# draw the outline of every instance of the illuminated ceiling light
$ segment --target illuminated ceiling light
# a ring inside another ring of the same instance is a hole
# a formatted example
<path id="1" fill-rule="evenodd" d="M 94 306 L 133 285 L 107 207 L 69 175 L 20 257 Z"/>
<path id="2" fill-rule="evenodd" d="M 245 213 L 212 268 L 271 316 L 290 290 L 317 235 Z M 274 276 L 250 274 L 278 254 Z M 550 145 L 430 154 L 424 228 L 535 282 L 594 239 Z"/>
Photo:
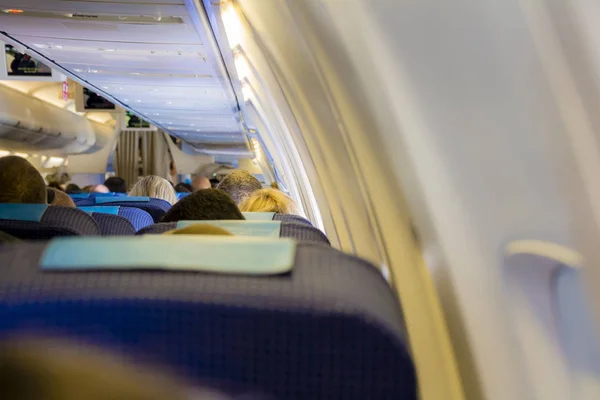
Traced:
<path id="1" fill-rule="evenodd" d="M 240 53 L 239 53 L 235 56 L 234 60 L 235 66 L 238 76 L 239 79 L 241 80 L 250 76 L 250 68 L 248 63 L 244 56 Z"/>
<path id="2" fill-rule="evenodd" d="M 22 153 L 14 152 L 13 155 L 23 158 L 28 158 L 29 156 L 30 155 L 26 153 Z"/>
<path id="3" fill-rule="evenodd" d="M 108 86 L 103 86 L 103 89 L 108 89 Z"/>
<path id="4" fill-rule="evenodd" d="M 84 71 L 83 69 L 79 68 L 75 68 L 74 71 L 80 73 Z"/>
<path id="5" fill-rule="evenodd" d="M 223 10 L 221 14 L 221 17 L 226 34 L 229 44 L 232 49 L 240 45 L 242 36 L 242 26 L 236 10 L 232 3 L 228 3 L 222 6 Z"/>
<path id="6" fill-rule="evenodd" d="M 168 101 L 167 104 L 170 105 L 173 103 L 170 101 Z"/>
<path id="7" fill-rule="evenodd" d="M 24 10 L 20 9 L 7 9 L 3 11 L 6 13 L 15 14 L 25 13 L 24 12 Z"/>
<path id="8" fill-rule="evenodd" d="M 10 153 L 10 151 L 4 150 L 0 150 L 0 157 L 8 156 Z"/>
<path id="9" fill-rule="evenodd" d="M 246 82 L 243 82 L 242 85 L 242 92 L 244 99 L 246 102 L 252 100 L 254 96 L 253 95 L 253 91 L 250 84 Z"/>
<path id="10" fill-rule="evenodd" d="M 141 73 L 137 72 L 132 72 L 131 75 L 141 75 Z"/>

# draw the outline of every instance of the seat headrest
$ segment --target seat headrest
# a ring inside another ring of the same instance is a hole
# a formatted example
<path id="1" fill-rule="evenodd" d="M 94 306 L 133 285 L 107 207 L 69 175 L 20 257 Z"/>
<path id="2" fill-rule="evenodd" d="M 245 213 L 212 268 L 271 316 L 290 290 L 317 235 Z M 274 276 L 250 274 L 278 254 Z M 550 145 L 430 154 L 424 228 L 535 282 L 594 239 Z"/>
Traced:
<path id="1" fill-rule="evenodd" d="M 242 213 L 246 219 L 247 220 L 252 220 L 269 221 L 273 220 L 275 213 L 276 212 L 242 212 Z"/>
<path id="2" fill-rule="evenodd" d="M 96 197 L 95 199 L 95 203 L 98 204 L 102 204 L 118 202 L 147 202 L 151 201 L 149 197 L 141 196 L 128 196 L 124 197 L 116 196 L 118 197 L 113 196 L 111 197 Z"/>
<path id="3" fill-rule="evenodd" d="M 208 224 L 222 228 L 236 236 L 246 236 L 280 238 L 281 221 L 259 221 L 237 220 L 191 220 L 189 221 L 180 221 L 176 224 L 178 229 L 197 224 Z"/>
<path id="4" fill-rule="evenodd" d="M 70 197 L 75 200 L 76 199 L 87 199 L 90 197 L 90 193 L 72 193 L 74 194 L 69 194 Z"/>
<path id="5" fill-rule="evenodd" d="M 96 213 L 101 213 L 105 214 L 118 215 L 120 207 L 118 206 L 101 206 L 97 207 L 93 206 L 82 206 L 77 208 L 89 214 Z"/>
<path id="6" fill-rule="evenodd" d="M 47 271 L 62 270 L 69 271 L 92 270 L 171 270 L 212 272 L 230 274 L 268 275 L 287 273 L 292 269 L 295 260 L 296 242 L 289 239 L 272 239 L 260 238 L 204 235 L 177 235 L 173 236 L 107 237 L 103 238 L 95 237 L 60 238 L 52 240 L 45 249 L 40 262 L 40 267 Z"/>
<path id="7" fill-rule="evenodd" d="M 49 206 L 46 204 L 28 204 L 0 203 L 0 219 L 7 220 L 13 220 L 26 221 L 39 222 Z"/>

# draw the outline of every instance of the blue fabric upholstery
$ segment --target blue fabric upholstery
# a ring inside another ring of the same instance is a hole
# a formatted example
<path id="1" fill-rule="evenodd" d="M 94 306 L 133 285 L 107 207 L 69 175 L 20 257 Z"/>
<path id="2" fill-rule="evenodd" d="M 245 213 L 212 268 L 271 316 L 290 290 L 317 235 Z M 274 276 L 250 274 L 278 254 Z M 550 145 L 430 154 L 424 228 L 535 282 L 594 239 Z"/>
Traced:
<path id="1" fill-rule="evenodd" d="M 148 212 L 141 209 L 130 207 L 125 207 L 121 206 L 119 209 L 118 215 L 127 219 L 133 226 L 136 232 L 145 227 L 152 225 L 154 221 L 152 217 Z"/>
<path id="2" fill-rule="evenodd" d="M 285 222 L 281 223 L 280 237 L 292 238 L 301 241 L 307 241 L 327 244 L 330 245 L 328 238 L 319 230 L 311 226 L 304 224 Z M 137 235 L 150 234 L 161 234 L 177 228 L 177 222 L 170 222 L 168 223 L 159 223 L 151 225 L 138 231 Z"/>
<path id="3" fill-rule="evenodd" d="M 145 211 L 150 214 L 154 222 L 159 222 L 163 215 L 170 209 L 171 205 L 167 201 L 160 199 L 150 198 L 148 202 L 131 202 L 127 201 L 121 202 L 117 201 L 109 203 L 97 204 L 94 198 L 87 199 L 84 199 L 76 202 L 76 206 L 114 206 L 138 208 Z"/>
<path id="4" fill-rule="evenodd" d="M 102 236 L 112 236 L 131 235 L 135 235 L 136 231 L 132 224 L 125 218 L 118 215 L 114 215 L 94 212 L 91 215 L 93 219 L 97 222 L 101 232 Z"/>
<path id="5" fill-rule="evenodd" d="M 83 211 L 74 208 L 58 206 L 49 206 L 42 216 L 39 222 L 29 221 L 5 220 L 0 220 L 0 230 L 13 236 L 23 239 L 49 239 L 56 236 L 87 235 L 100 235 L 100 230 L 93 218 Z"/>
<path id="6" fill-rule="evenodd" d="M 280 214 L 275 214 L 273 218 L 273 220 L 278 220 L 284 222 L 301 223 L 313 226 L 311 222 L 305 218 L 301 216 L 296 215 Z"/>
<path id="7" fill-rule="evenodd" d="M 180 200 L 185 197 L 191 194 L 192 193 L 186 192 L 177 192 L 176 195 L 177 195 L 177 199 Z"/>
<path id="8" fill-rule="evenodd" d="M 80 341 L 106 346 L 144 361 L 166 365 L 193 383 L 210 384 L 227 389 L 230 394 L 259 393 L 275 399 L 333 399 L 356 400 L 417 399 L 417 388 L 414 368 L 408 351 L 402 313 L 395 296 L 376 268 L 367 262 L 325 246 L 307 243 L 298 244 L 292 273 L 276 276 L 235 276 L 194 272 L 152 271 L 107 271 L 57 272 L 41 271 L 38 264 L 45 247 L 43 243 L 4 244 L 0 259 L 0 337 L 26 328 L 28 332 L 58 332 Z"/>

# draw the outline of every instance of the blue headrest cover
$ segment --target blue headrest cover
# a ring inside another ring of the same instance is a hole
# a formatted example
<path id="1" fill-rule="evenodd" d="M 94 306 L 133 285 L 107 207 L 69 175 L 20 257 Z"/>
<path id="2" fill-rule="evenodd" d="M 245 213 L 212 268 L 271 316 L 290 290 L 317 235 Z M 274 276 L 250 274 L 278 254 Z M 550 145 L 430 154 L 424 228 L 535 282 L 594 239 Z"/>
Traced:
<path id="1" fill-rule="evenodd" d="M 139 270 L 173 270 L 198 271 L 237 274 L 267 275 L 286 273 L 292 269 L 295 258 L 296 242 L 290 239 L 280 239 L 203 235 L 147 235 L 136 237 L 80 237 L 56 238 L 49 243 L 42 256 L 39 266 L 44 270 Z"/>
<path id="2" fill-rule="evenodd" d="M 99 206 L 97 207 L 93 206 L 82 206 L 84 207 L 79 207 L 77 208 L 89 214 L 96 213 L 102 213 L 107 214 L 118 215 L 118 214 L 120 207 L 118 206 Z"/>
<path id="3" fill-rule="evenodd" d="M 73 199 L 86 199 L 90 197 L 90 193 L 77 193 L 75 194 L 69 194 L 69 196 Z"/>
<path id="4" fill-rule="evenodd" d="M 141 196 L 114 196 L 112 197 L 99 197 L 95 198 L 95 203 L 98 204 L 102 204 L 118 202 L 149 202 L 150 198 L 149 197 Z"/>
<path id="5" fill-rule="evenodd" d="M 0 219 L 7 220 L 29 221 L 38 222 L 40 221 L 48 206 L 47 204 L 24 204 L 2 203 L 0 205 Z"/>

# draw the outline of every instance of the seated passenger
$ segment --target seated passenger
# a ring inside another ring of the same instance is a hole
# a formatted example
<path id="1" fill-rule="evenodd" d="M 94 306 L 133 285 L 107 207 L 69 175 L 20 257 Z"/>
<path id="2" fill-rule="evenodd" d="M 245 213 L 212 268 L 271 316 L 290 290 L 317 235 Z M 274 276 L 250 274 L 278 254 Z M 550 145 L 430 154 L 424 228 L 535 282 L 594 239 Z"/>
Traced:
<path id="1" fill-rule="evenodd" d="M 108 193 L 111 191 L 104 185 L 95 185 L 91 187 L 90 192 L 93 193 Z"/>
<path id="2" fill-rule="evenodd" d="M 164 371 L 155 370 L 139 363 L 132 363 L 127 360 L 107 352 L 81 344 L 75 344 L 54 340 L 27 339 L 9 339 L 0 344 L 0 384 L 3 399 L 18 400 L 69 400 L 73 399 L 90 400 L 125 399 L 138 400 L 180 400 L 194 398 L 208 400 L 226 399 L 213 391 L 201 389 L 190 390 L 186 385 L 176 380 Z"/>
<path id="3" fill-rule="evenodd" d="M 205 189 L 191 194 L 182 199 L 169 210 L 162 218 L 160 222 L 177 222 L 183 220 L 243 220 L 245 219 L 232 199 L 224 192 L 218 189 Z"/>
<path id="4" fill-rule="evenodd" d="M 48 187 L 56 189 L 62 191 L 64 191 L 62 187 L 58 182 L 55 181 L 48 183 Z"/>
<path id="5" fill-rule="evenodd" d="M 19 242 L 22 240 L 2 231 L 0 231 L 0 244 L 7 243 Z"/>
<path id="6" fill-rule="evenodd" d="M 110 177 L 104 182 L 104 186 L 108 188 L 110 192 L 119 193 L 127 193 L 127 188 L 125 180 L 119 177 Z"/>
<path id="7" fill-rule="evenodd" d="M 67 186 L 65 192 L 68 194 L 77 194 L 82 193 L 82 189 L 77 185 L 73 183 L 72 183 L 68 185 Z"/>
<path id="8" fill-rule="evenodd" d="M 193 224 L 195 225 L 190 225 L 183 228 L 176 229 L 168 231 L 163 234 L 167 235 L 176 234 L 191 235 L 221 235 L 234 236 L 230 232 L 222 228 L 213 225 L 207 224 Z"/>
<path id="9" fill-rule="evenodd" d="M 294 200 L 279 190 L 270 188 L 266 189 L 262 189 L 255 192 L 240 204 L 240 210 L 244 212 L 274 212 L 280 214 L 287 214 L 298 215 L 300 212 L 298 207 Z"/>
<path id="10" fill-rule="evenodd" d="M 209 189 L 212 188 L 210 181 L 206 177 L 201 175 L 198 175 L 193 178 L 192 183 L 191 185 L 193 189 L 192 192 L 194 192 L 205 189 Z"/>
<path id="11" fill-rule="evenodd" d="M 176 184 L 174 188 L 177 193 L 191 193 L 194 191 L 192 185 L 182 182 L 181 183 Z"/>
<path id="12" fill-rule="evenodd" d="M 173 187 L 169 181 L 161 177 L 152 175 L 143 178 L 137 182 L 129 193 L 129 196 L 143 196 L 165 200 L 172 205 L 178 202 L 176 193 Z"/>
<path id="13" fill-rule="evenodd" d="M 69 195 L 62 191 L 49 187 L 47 191 L 48 198 L 47 199 L 49 205 L 54 206 L 59 206 L 70 207 L 75 208 L 76 206 L 74 202 Z"/>
<path id="14" fill-rule="evenodd" d="M 43 178 L 33 165 L 23 158 L 16 156 L 7 156 L 0 158 L 0 203 L 16 203 L 43 204 L 47 204 L 47 196 L 46 185 Z"/>
<path id="15" fill-rule="evenodd" d="M 221 181 L 217 187 L 227 193 L 235 202 L 238 205 L 255 191 L 263 188 L 259 180 L 248 172 L 244 170 L 235 170 L 229 174 Z"/>

